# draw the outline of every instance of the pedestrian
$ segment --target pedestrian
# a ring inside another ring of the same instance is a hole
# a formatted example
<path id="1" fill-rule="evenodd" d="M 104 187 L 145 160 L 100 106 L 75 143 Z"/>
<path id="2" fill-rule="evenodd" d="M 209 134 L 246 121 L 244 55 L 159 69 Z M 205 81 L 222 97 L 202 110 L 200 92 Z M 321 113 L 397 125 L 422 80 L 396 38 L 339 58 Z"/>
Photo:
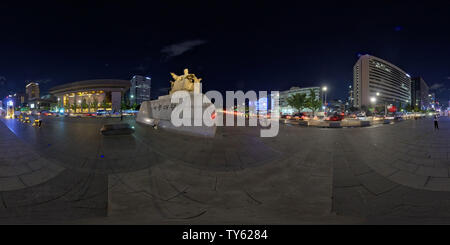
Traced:
<path id="1" fill-rule="evenodd" d="M 438 121 L 438 115 L 434 115 L 434 127 L 435 131 L 436 129 L 439 130 Z"/>
<path id="2" fill-rule="evenodd" d="M 122 122 L 123 118 L 123 113 L 121 111 L 121 115 L 120 119 Z"/>

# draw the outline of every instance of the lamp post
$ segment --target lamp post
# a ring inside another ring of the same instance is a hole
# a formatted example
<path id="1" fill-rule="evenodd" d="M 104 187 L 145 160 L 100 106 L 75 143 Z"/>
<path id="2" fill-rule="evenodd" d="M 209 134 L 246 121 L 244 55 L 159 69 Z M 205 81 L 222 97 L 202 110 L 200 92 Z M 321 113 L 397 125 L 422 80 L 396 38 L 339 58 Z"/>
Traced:
<path id="1" fill-rule="evenodd" d="M 384 109 L 384 115 L 386 118 L 387 112 L 387 110 L 385 101 L 383 101 Z M 380 94 L 378 91 L 376 94 L 377 97 L 381 95 Z"/>
<path id="2" fill-rule="evenodd" d="M 324 86 L 322 88 L 322 94 L 323 92 L 322 97 L 322 104 L 324 108 L 324 112 L 327 107 L 326 106 L 326 101 L 327 97 L 326 99 L 327 93 L 325 92 L 327 92 L 327 88 L 328 87 Z M 323 99 L 324 97 L 325 99 Z"/>
<path id="3" fill-rule="evenodd" d="M 370 100 L 371 104 L 375 105 L 376 101 L 377 101 L 376 97 L 370 97 Z M 373 113 L 372 116 L 373 118 Z"/>

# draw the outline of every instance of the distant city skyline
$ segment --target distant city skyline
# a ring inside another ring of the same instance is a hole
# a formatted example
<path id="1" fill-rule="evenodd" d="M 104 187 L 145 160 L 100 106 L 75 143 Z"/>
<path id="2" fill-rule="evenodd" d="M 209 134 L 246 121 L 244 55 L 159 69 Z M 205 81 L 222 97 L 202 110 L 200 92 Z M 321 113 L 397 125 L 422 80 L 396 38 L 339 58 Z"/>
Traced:
<path id="1" fill-rule="evenodd" d="M 374 55 L 397 65 L 413 77 L 422 76 L 441 102 L 449 101 L 450 83 L 449 62 L 446 57 L 450 57 L 450 34 L 444 30 L 450 19 L 445 9 L 408 2 L 407 12 L 403 3 L 389 3 L 389 8 L 376 7 L 368 9 L 342 3 L 330 3 L 326 5 L 297 3 L 281 5 L 263 2 L 257 6 L 247 3 L 180 3 L 176 5 L 165 3 L 143 5 L 135 3 L 93 3 L 88 6 L 81 4 L 72 5 L 63 3 L 50 5 L 40 4 L 24 9 L 20 6 L 6 6 L 0 20 L 4 34 L 0 42 L 0 93 L 2 97 L 15 92 L 24 92 L 25 85 L 30 81 L 38 82 L 43 95 L 51 87 L 71 82 L 94 79 L 120 79 L 129 80 L 136 74 L 152 77 L 152 95 L 163 94 L 170 85 L 170 72 L 180 73 L 186 67 L 202 78 L 205 90 L 276 90 L 283 91 L 293 87 L 328 86 L 330 98 L 345 99 L 353 78 L 353 66 L 360 54 Z M 249 12 L 256 12 L 265 18 L 249 19 Z M 180 21 L 177 17 L 188 13 L 190 17 Z M 381 12 L 384 18 L 376 18 Z"/>

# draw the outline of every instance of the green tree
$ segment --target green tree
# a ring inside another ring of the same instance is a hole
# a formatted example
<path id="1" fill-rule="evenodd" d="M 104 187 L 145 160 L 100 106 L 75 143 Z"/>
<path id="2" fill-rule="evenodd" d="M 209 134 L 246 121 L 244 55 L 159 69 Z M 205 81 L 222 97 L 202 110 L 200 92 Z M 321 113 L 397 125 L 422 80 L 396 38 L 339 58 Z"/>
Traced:
<path id="1" fill-rule="evenodd" d="M 77 108 L 77 104 L 75 103 L 74 102 L 71 106 L 71 109 L 74 111 L 72 112 L 76 112 Z"/>
<path id="2" fill-rule="evenodd" d="M 103 99 L 101 106 L 104 110 L 107 108 L 108 104 L 105 99 L 104 101 Z"/>
<path id="3" fill-rule="evenodd" d="M 315 89 L 310 89 L 309 97 L 307 97 L 306 102 L 306 108 L 308 108 L 312 110 L 313 114 L 313 116 L 315 116 L 315 112 L 320 109 L 320 108 L 322 104 L 320 100 L 321 99 L 316 98 L 316 94 L 314 90 Z"/>
<path id="4" fill-rule="evenodd" d="M 88 105 L 86 99 L 83 99 L 81 105 L 82 109 L 87 109 L 88 107 Z"/>
<path id="5" fill-rule="evenodd" d="M 288 105 L 296 109 L 300 112 L 306 107 L 306 100 L 307 102 L 306 94 L 302 94 L 298 93 L 293 95 L 288 98 L 287 97 L 287 101 Z"/>
<path id="6" fill-rule="evenodd" d="M 375 110 L 378 114 L 383 113 L 384 113 L 385 107 L 384 109 L 384 105 L 377 105 L 375 108 Z"/>
<path id="7" fill-rule="evenodd" d="M 409 112 L 413 111 L 413 109 L 410 103 L 408 103 L 405 108 L 406 111 Z"/>
<path id="8" fill-rule="evenodd" d="M 121 105 L 121 110 L 128 110 L 129 108 L 130 107 L 126 104 L 128 103 L 122 102 Z"/>
<path id="9" fill-rule="evenodd" d="M 358 108 L 353 106 L 351 106 L 348 110 L 353 113 L 359 110 L 358 109 Z"/>

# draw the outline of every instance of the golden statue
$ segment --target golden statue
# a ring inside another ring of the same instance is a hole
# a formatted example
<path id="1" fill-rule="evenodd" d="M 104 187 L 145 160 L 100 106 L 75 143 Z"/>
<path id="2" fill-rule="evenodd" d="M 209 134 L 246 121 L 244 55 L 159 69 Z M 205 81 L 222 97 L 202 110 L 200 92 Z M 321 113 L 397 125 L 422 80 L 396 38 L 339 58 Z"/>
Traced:
<path id="1" fill-rule="evenodd" d="M 199 82 L 203 79 L 197 77 L 193 74 L 189 74 L 189 73 L 188 69 L 184 69 L 184 75 L 179 76 L 173 73 L 170 73 L 174 80 L 175 81 L 170 81 L 171 83 L 171 89 L 169 93 L 170 94 L 171 94 L 176 91 L 190 91 L 188 92 L 194 91 L 194 83 L 201 83 Z"/>

